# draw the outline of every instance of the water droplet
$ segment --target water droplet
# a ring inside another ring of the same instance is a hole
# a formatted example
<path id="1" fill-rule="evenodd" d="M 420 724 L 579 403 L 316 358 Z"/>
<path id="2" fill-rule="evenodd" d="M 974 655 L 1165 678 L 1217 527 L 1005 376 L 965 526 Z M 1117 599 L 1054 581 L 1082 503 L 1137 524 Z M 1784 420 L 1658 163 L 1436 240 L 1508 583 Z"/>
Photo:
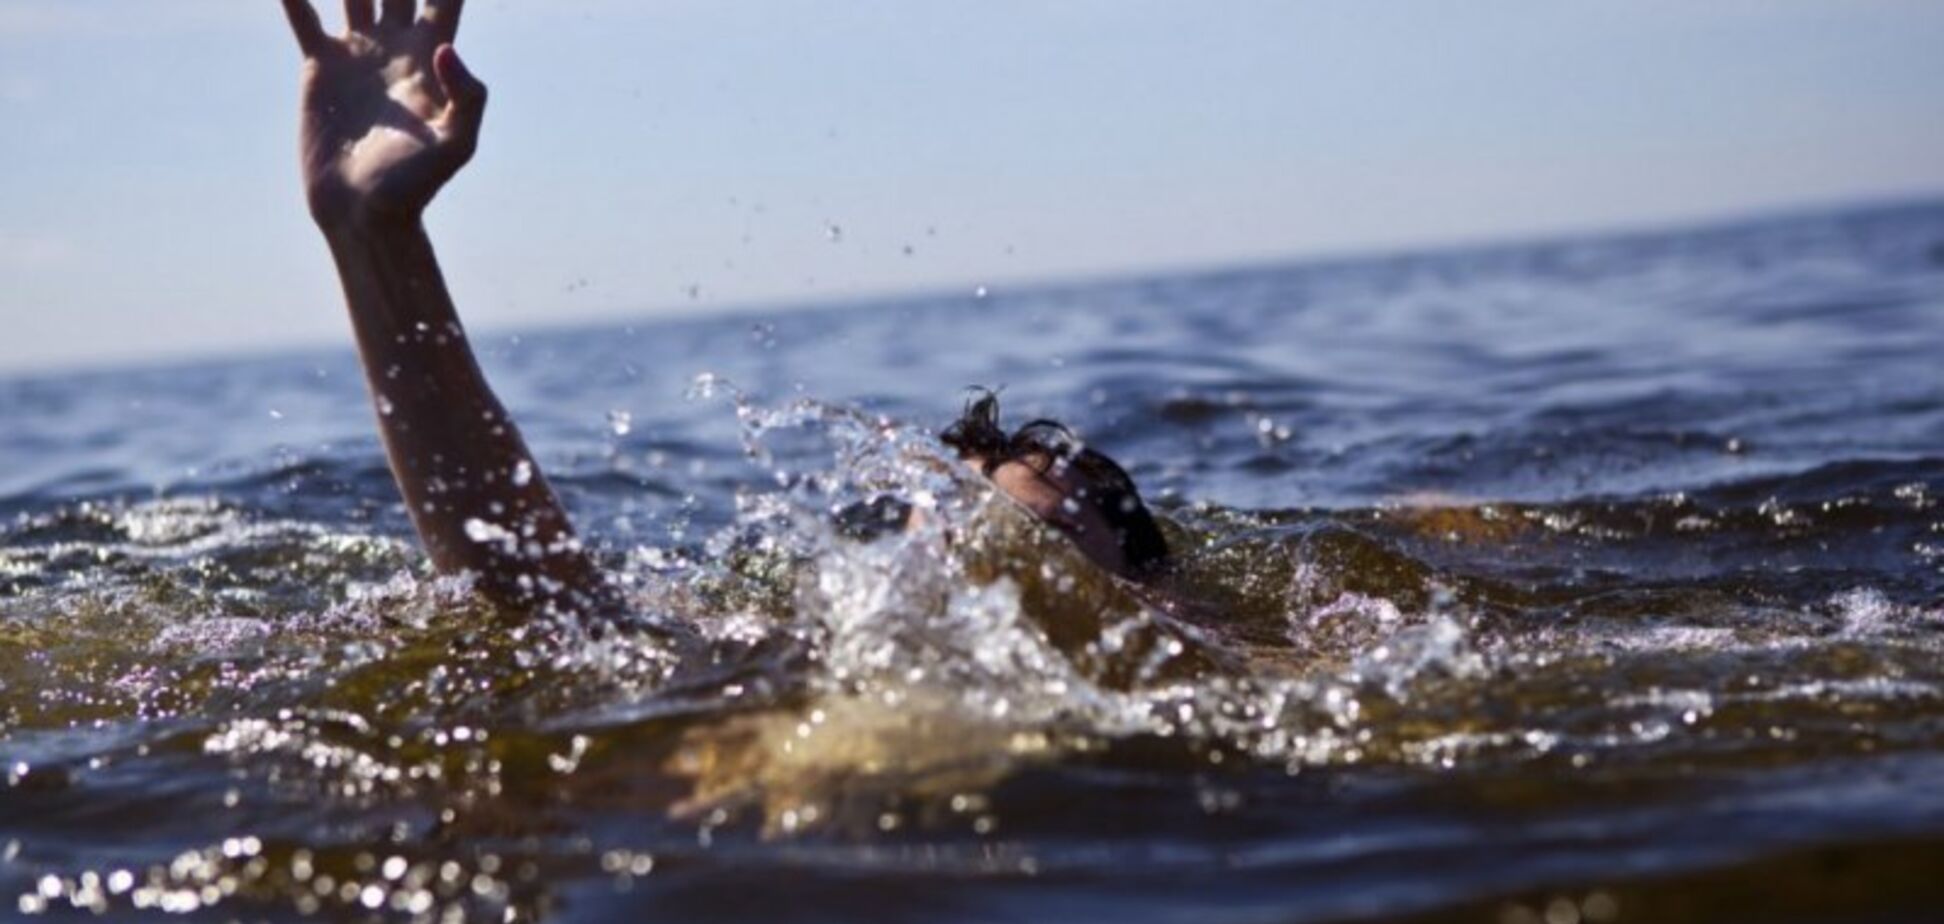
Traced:
<path id="1" fill-rule="evenodd" d="M 469 539 L 478 543 L 484 543 L 502 540 L 508 538 L 510 534 L 502 528 L 477 518 L 469 518 L 462 526 Z"/>
<path id="2" fill-rule="evenodd" d="M 692 381 L 686 396 L 691 400 L 705 400 L 714 398 L 725 391 L 734 393 L 733 385 L 725 378 L 714 372 L 704 372 L 697 375 Z"/>
<path id="3" fill-rule="evenodd" d="M 973 294 L 975 299 L 983 300 L 988 298 L 990 294 L 988 287 L 981 285 L 975 288 Z"/>
<path id="4" fill-rule="evenodd" d="M 607 417 L 610 429 L 617 436 L 626 436 L 632 431 L 632 416 L 629 411 L 616 409 L 609 411 Z"/>
<path id="5" fill-rule="evenodd" d="M 511 473 L 511 480 L 515 486 L 524 487 L 530 484 L 533 478 L 533 467 L 529 461 L 523 459 L 516 463 Z"/>

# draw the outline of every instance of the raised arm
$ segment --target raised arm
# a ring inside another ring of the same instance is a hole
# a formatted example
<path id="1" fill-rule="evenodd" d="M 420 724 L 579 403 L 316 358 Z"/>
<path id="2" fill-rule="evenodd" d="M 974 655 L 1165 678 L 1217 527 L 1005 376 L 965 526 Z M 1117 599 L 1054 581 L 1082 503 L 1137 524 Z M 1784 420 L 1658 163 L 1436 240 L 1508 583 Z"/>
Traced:
<path id="1" fill-rule="evenodd" d="M 452 47 L 464 0 L 427 0 L 422 16 L 414 0 L 385 0 L 376 16 L 372 0 L 345 0 L 345 34 L 328 35 L 309 0 L 281 0 L 303 52 L 301 162 L 310 208 L 336 262 L 392 472 L 427 552 L 440 571 L 476 573 L 487 596 L 505 605 L 586 610 L 606 604 L 607 585 L 576 539 L 564 511 L 475 361 L 420 217 L 435 195 L 470 159 L 476 148 L 487 97 L 486 87 L 468 71 Z"/>

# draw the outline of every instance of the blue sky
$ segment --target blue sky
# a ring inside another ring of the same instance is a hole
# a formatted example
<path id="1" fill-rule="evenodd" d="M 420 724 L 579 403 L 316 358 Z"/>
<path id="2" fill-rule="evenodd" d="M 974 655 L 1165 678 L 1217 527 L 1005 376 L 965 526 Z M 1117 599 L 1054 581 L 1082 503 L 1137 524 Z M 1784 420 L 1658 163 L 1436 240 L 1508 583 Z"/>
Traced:
<path id="1" fill-rule="evenodd" d="M 431 223 L 463 310 L 476 330 L 822 301 L 854 296 L 1353 252 L 1731 216 L 1781 207 L 1944 192 L 1944 5 L 1924 0 L 1566 3 L 1031 0 L 834 2 L 683 0 L 471 0 L 460 49 L 495 89 L 481 157 L 434 208 Z M 0 372 L 349 341 L 328 259 L 301 206 L 293 153 L 296 54 L 273 0 L 0 0 Z"/>

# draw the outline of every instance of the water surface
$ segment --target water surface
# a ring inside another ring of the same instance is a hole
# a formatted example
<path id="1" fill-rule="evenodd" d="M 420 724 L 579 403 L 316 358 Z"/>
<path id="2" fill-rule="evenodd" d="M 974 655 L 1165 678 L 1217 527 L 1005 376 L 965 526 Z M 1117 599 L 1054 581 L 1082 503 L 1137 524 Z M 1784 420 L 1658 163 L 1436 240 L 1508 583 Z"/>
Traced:
<path id="1" fill-rule="evenodd" d="M 0 381 L 0 914 L 185 913 L 193 919 L 827 921 L 1511 921 L 1930 920 L 1944 888 L 1944 206 L 1922 203 L 1696 230 L 909 300 L 816 311 L 479 338 L 489 371 L 581 525 L 646 615 L 706 639 L 696 651 L 652 631 L 598 632 L 493 613 L 425 569 L 387 474 L 354 358 L 344 352 Z M 933 436 L 975 384 L 1001 386 L 1010 416 L 1058 416 L 1125 462 L 1159 508 L 1181 561 L 1166 608 L 1105 577 L 946 462 Z M 832 527 L 830 511 L 888 493 L 932 509 L 927 528 L 860 543 Z"/>

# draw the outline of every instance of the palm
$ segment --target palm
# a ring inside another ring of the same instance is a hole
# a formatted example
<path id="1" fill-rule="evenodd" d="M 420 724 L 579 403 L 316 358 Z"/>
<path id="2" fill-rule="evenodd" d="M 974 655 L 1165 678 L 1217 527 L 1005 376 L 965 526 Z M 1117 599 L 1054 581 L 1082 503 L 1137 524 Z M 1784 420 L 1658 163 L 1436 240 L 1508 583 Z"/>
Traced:
<path id="1" fill-rule="evenodd" d="M 386 2 L 384 20 L 372 22 L 367 1 L 364 16 L 351 13 L 351 28 L 339 38 L 308 30 L 300 15 L 316 16 L 302 0 L 285 0 L 306 51 L 302 103 L 302 168 L 313 211 L 321 218 L 376 213 L 415 215 L 470 158 L 475 149 L 485 89 L 467 73 L 447 44 L 456 23 L 457 3 L 431 4 L 426 18 L 413 18 L 410 3 Z"/>

